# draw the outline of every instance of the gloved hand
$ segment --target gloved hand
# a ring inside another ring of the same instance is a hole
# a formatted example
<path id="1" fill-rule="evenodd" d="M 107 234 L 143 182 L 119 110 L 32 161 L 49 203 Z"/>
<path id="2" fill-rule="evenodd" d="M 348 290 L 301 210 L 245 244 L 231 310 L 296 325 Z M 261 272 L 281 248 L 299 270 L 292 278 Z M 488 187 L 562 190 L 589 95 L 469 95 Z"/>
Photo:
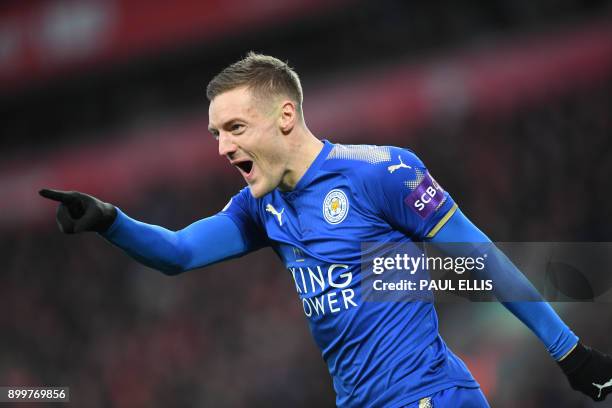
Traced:
<path id="1" fill-rule="evenodd" d="M 63 191 L 48 189 L 43 189 L 38 192 L 43 197 L 60 202 L 57 211 L 56 220 L 60 230 L 67 234 L 77 233 L 85 231 L 89 231 L 104 232 L 111 226 L 117 215 L 117 210 L 113 205 L 103 202 L 92 196 L 76 191 Z"/>
<path id="2" fill-rule="evenodd" d="M 569 355 L 560 361 L 558 363 L 568 379 L 572 388 L 581 392 L 589 396 L 596 401 L 603 401 L 612 390 L 612 357 L 584 345 L 579 342 L 575 348 Z"/>

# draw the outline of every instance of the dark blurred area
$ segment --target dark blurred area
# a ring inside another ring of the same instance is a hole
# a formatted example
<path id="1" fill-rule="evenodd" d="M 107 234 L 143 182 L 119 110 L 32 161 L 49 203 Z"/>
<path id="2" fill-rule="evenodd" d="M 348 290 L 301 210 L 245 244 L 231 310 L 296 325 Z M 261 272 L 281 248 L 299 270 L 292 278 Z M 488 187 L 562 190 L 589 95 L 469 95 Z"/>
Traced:
<path id="1" fill-rule="evenodd" d="M 242 179 L 217 153 L 216 143 L 206 131 L 208 106 L 203 89 L 216 72 L 253 50 L 288 60 L 303 80 L 305 120 L 315 135 L 333 142 L 400 145 L 414 150 L 465 212 L 494 241 L 612 241 L 612 198 L 608 188 L 612 174 L 612 2 L 603 0 L 442 2 L 277 0 L 175 1 L 171 6 L 159 0 L 71 1 L 25 1 L 0 4 L 0 114 L 2 130 L 0 170 L 0 248 L 7 263 L 0 277 L 0 385 L 70 386 L 72 407 L 325 407 L 335 405 L 331 379 L 310 335 L 289 275 L 270 250 L 170 278 L 140 265 L 92 233 L 65 237 L 54 226 L 54 206 L 36 195 L 40 187 L 85 191 L 111 202 L 139 220 L 177 229 L 216 212 L 244 185 Z M 438 304 L 442 337 L 465 360 L 494 407 L 590 407 L 594 404 L 573 391 L 536 337 L 498 304 Z M 612 306 L 604 303 L 558 303 L 553 306 L 586 343 L 611 353 Z"/>

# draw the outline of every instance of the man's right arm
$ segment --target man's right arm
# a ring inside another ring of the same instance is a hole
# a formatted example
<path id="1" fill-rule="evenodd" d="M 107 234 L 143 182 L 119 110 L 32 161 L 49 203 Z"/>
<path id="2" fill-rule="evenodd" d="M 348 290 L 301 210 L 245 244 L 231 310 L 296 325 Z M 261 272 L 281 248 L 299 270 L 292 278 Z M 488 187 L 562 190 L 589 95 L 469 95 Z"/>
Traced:
<path id="1" fill-rule="evenodd" d="M 178 231 L 172 231 L 165 228 L 140 222 L 129 217 L 117 208 L 117 215 L 114 222 L 107 231 L 99 233 L 106 239 L 123 250 L 132 257 L 145 265 L 161 271 L 168 275 L 173 275 L 189 270 L 202 267 L 247 253 L 249 249 L 243 239 L 241 232 L 235 223 L 229 216 L 221 215 L 215 215 L 198 221 Z"/>
<path id="2" fill-rule="evenodd" d="M 76 191 L 64 191 L 44 189 L 39 192 L 41 196 L 59 203 L 56 220 L 59 228 L 63 233 L 70 234 L 91 231 L 97 232 L 141 263 L 170 275 L 208 265 L 245 254 L 264 246 L 265 242 L 250 221 L 249 215 L 242 207 L 246 194 L 242 192 L 219 214 L 198 221 L 179 231 L 171 231 L 162 227 L 137 221 L 129 217 L 113 205 L 102 201 L 90 195 Z"/>

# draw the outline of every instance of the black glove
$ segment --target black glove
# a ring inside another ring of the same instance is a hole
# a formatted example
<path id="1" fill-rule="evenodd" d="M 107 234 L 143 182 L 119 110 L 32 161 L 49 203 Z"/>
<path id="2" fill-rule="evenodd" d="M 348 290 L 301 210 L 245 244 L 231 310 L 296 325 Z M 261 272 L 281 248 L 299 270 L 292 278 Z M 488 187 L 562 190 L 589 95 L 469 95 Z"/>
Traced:
<path id="1" fill-rule="evenodd" d="M 67 234 L 77 233 L 85 231 L 89 231 L 104 232 L 111 226 L 115 219 L 117 214 L 116 208 L 111 204 L 103 202 L 92 196 L 76 191 L 63 191 L 47 189 L 42 189 L 38 193 L 43 197 L 60 202 L 57 211 L 56 221 L 61 231 Z"/>
<path id="2" fill-rule="evenodd" d="M 566 357 L 558 363 L 568 379 L 572 388 L 581 392 L 589 396 L 596 401 L 603 401 L 608 394 L 612 391 L 612 357 L 578 343 L 574 350 Z"/>

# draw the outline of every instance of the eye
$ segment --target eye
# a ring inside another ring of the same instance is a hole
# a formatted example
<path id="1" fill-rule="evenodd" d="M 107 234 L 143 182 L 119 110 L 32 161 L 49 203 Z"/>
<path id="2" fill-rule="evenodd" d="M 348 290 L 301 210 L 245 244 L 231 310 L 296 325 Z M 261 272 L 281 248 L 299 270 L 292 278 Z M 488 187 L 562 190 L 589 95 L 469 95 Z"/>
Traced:
<path id="1" fill-rule="evenodd" d="M 219 139 L 219 132 L 216 130 L 211 130 L 210 132 L 212 135 L 214 139 L 218 141 Z"/>
<path id="2" fill-rule="evenodd" d="M 245 127 L 245 125 L 238 123 L 236 123 L 231 126 L 231 132 L 235 134 L 239 134 L 243 132 Z"/>

